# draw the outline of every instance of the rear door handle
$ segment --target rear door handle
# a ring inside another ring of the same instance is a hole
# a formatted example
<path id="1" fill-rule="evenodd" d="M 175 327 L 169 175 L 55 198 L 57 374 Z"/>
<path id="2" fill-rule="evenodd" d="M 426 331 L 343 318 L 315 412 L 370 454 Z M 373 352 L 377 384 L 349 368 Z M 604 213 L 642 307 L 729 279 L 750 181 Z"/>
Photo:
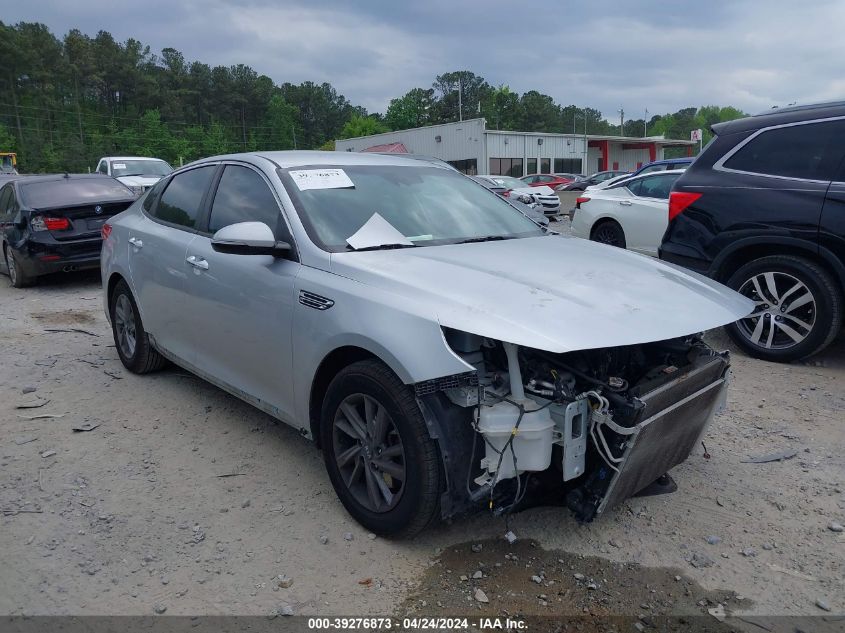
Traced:
<path id="1" fill-rule="evenodd" d="M 618 202 L 620 203 L 618 204 L 625 206 L 632 206 L 632 202 L 631 201 L 623 200 Z"/>
<path id="2" fill-rule="evenodd" d="M 191 255 L 186 258 L 186 262 L 198 269 L 204 270 L 208 270 L 209 266 L 208 262 L 204 259 Z"/>
<path id="3" fill-rule="evenodd" d="M 130 237 L 128 241 L 132 246 L 138 249 L 142 248 L 143 246 L 143 242 L 139 239 L 134 237 Z"/>

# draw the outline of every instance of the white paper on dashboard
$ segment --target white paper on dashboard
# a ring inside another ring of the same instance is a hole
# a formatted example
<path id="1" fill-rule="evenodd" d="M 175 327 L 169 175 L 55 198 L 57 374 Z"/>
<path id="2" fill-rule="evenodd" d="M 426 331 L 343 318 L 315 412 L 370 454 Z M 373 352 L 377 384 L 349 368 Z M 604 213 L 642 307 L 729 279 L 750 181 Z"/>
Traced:
<path id="1" fill-rule="evenodd" d="M 126 165 L 123 163 L 114 163 L 113 166 L 114 169 L 126 169 Z"/>
<path id="2" fill-rule="evenodd" d="M 343 169 L 309 169 L 305 170 L 292 170 L 288 172 L 300 190 L 345 188 L 354 187 L 354 184 Z"/>

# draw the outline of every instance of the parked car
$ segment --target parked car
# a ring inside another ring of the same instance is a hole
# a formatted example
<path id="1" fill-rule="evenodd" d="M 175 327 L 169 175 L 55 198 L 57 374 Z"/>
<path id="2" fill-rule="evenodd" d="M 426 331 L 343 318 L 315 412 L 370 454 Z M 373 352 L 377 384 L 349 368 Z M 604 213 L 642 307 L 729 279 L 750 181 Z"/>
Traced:
<path id="1" fill-rule="evenodd" d="M 845 124 L 845 102 L 773 110 L 760 115 L 711 126 L 715 137 L 675 185 L 669 204 L 669 225 L 660 250 L 661 258 L 687 267 L 721 281 L 754 300 L 757 307 L 753 314 L 727 328 L 732 339 L 750 355 L 772 361 L 789 361 L 804 358 L 824 349 L 842 329 L 845 282 Z"/>
<path id="2" fill-rule="evenodd" d="M 657 161 L 644 166 L 632 173 L 627 173 L 610 178 L 596 184 L 587 187 L 587 191 L 593 191 L 606 189 L 610 187 L 619 185 L 636 176 L 643 174 L 665 171 L 669 169 L 676 169 L 685 170 L 691 163 L 692 159 L 670 159 L 665 161 Z"/>
<path id="3" fill-rule="evenodd" d="M 687 169 L 692 163 L 695 157 L 683 157 L 685 158 L 664 159 L 651 162 L 642 166 L 632 173 L 631 176 L 637 176 L 643 174 L 668 170 Z"/>
<path id="4" fill-rule="evenodd" d="M 117 156 L 119 157 L 104 157 L 99 160 L 96 172 L 112 176 L 127 186 L 138 195 L 142 194 L 162 177 L 172 172 L 173 168 L 166 162 L 161 159 L 146 157 Z"/>
<path id="5" fill-rule="evenodd" d="M 454 170 L 403 157 L 360 153 L 299 151 L 240 154 L 203 159 L 172 173 L 103 227 L 102 271 L 105 307 L 121 362 L 133 373 L 148 373 L 170 360 L 291 425 L 321 446 L 331 482 L 346 510 L 367 529 L 378 534 L 413 534 L 438 519 L 481 507 L 508 512 L 519 506 L 531 474 L 542 472 L 558 482 L 571 510 L 586 521 L 656 480 L 691 453 L 724 394 L 729 358 L 708 348 L 697 333 L 748 315 L 754 303 L 716 282 L 625 251 L 548 232 Z"/>
<path id="6" fill-rule="evenodd" d="M 617 178 L 615 177 L 630 175 L 630 172 L 618 170 L 609 170 L 594 173 L 579 183 L 576 181 L 570 190 L 585 190 L 587 187 L 599 184 L 611 178 Z"/>
<path id="7" fill-rule="evenodd" d="M 537 209 L 540 205 L 528 196 L 517 196 L 511 197 L 510 190 L 502 184 L 497 183 L 492 177 L 480 176 L 469 176 L 469 177 L 496 194 L 509 199 L 509 202 L 531 219 L 541 225 L 546 227 L 549 223 L 549 219 L 542 211 Z"/>
<path id="8" fill-rule="evenodd" d="M 527 187 L 522 180 L 514 177 L 494 175 L 481 175 L 476 177 L 506 189 L 505 196 L 527 205 L 538 205 L 535 207 L 548 217 L 556 216 L 561 212 L 560 199 L 550 187 Z"/>
<path id="9" fill-rule="evenodd" d="M 102 240 L 99 231 L 108 218 L 127 209 L 136 197 L 126 186 L 109 177 L 100 175 L 64 175 L 19 177 L 6 183 L 0 190 L 0 247 L 2 251 L 2 263 L 14 286 L 19 288 L 32 284 L 39 276 L 55 272 L 98 267 Z"/>
<path id="10" fill-rule="evenodd" d="M 570 213 L 572 235 L 635 251 L 646 255 L 657 256 L 659 247 L 668 222 L 668 202 L 671 188 L 684 170 L 673 170 L 646 174 L 632 178 L 606 189 L 586 192 L 576 200 L 576 206 Z"/>
<path id="11" fill-rule="evenodd" d="M 534 174 L 524 176 L 518 179 L 526 185 L 532 187 L 538 187 L 547 186 L 554 191 L 561 187 L 565 186 L 574 181 L 574 177 L 568 175 L 556 174 Z"/>
<path id="12" fill-rule="evenodd" d="M 586 182 L 588 178 L 586 176 L 579 174 L 571 174 L 572 181 L 564 185 L 560 185 L 554 190 L 559 191 L 582 191 L 586 188 L 587 184 Z"/>

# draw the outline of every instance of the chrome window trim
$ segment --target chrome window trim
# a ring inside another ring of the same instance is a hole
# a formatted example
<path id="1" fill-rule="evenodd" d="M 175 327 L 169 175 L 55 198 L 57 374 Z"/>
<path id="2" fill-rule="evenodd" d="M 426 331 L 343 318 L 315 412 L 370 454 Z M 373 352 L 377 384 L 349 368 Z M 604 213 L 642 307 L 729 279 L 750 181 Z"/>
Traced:
<path id="1" fill-rule="evenodd" d="M 802 125 L 809 125 L 828 122 L 845 120 L 845 116 L 838 116 L 819 119 L 806 120 L 770 126 L 759 129 L 745 139 L 720 158 L 713 166 L 712 170 L 722 172 L 765 177 L 798 182 L 816 183 L 826 185 L 832 181 L 779 175 L 727 168 L 723 164 L 734 156 L 740 150 L 757 137 L 767 132 L 774 130 Z"/>

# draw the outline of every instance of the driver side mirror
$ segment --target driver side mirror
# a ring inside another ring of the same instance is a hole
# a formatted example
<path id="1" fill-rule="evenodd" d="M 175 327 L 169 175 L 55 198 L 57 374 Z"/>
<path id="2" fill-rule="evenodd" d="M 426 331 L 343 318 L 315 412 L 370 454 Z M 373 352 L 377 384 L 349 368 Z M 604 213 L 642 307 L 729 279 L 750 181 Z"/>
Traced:
<path id="1" fill-rule="evenodd" d="M 224 227 L 217 231 L 212 238 L 211 245 L 216 252 L 244 255 L 271 255 L 275 257 L 285 257 L 291 251 L 291 245 L 286 242 L 276 240 L 273 232 L 267 224 L 260 222 L 241 222 Z"/>

